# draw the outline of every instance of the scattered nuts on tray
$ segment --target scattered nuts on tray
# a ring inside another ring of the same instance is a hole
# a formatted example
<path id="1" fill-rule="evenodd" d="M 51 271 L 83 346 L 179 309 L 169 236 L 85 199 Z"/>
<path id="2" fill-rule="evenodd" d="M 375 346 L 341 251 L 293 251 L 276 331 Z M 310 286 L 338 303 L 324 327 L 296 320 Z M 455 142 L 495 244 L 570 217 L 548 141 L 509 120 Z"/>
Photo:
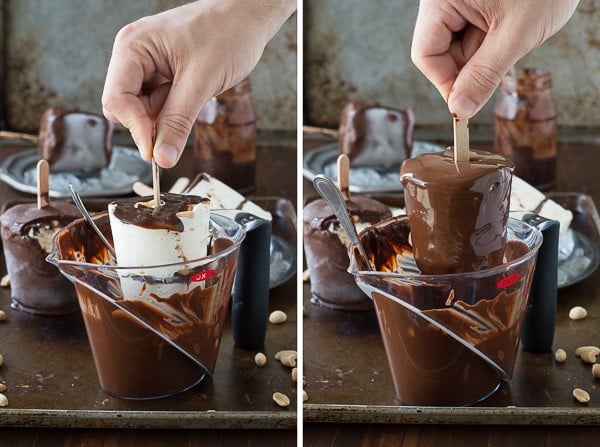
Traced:
<path id="1" fill-rule="evenodd" d="M 583 307 L 579 306 L 574 306 L 576 307 L 571 308 L 568 315 L 570 319 L 575 320 L 580 320 L 586 318 L 587 314 L 587 310 Z"/>
<path id="2" fill-rule="evenodd" d="M 10 279 L 8 274 L 7 274 L 3 276 L 0 281 L 0 287 L 9 287 L 10 285 Z"/>
<path id="3" fill-rule="evenodd" d="M 274 324 L 279 324 L 283 323 L 287 320 L 287 316 L 286 313 L 280 310 L 274 310 L 269 316 L 269 322 L 273 323 Z"/>
<path id="4" fill-rule="evenodd" d="M 580 388 L 574 388 L 573 391 L 573 396 L 578 402 L 583 403 L 588 403 L 590 400 L 590 396 L 588 392 Z"/>
<path id="5" fill-rule="evenodd" d="M 302 276 L 303 282 L 309 282 L 310 280 L 310 274 L 308 269 L 307 269 L 303 271 L 303 275 Z"/>
<path id="6" fill-rule="evenodd" d="M 262 367 L 267 363 L 267 357 L 262 353 L 260 352 L 255 355 L 254 359 L 257 366 Z"/>
<path id="7" fill-rule="evenodd" d="M 296 382 L 297 380 L 297 367 L 294 367 L 291 372 L 291 376 L 293 381 Z"/>
<path id="8" fill-rule="evenodd" d="M 304 402 L 308 400 L 308 395 L 306 391 L 304 390 L 302 390 L 302 401 Z"/>
<path id="9" fill-rule="evenodd" d="M 289 367 L 295 367 L 297 359 L 297 352 L 293 350 L 284 350 L 282 351 L 278 351 L 275 355 L 275 359 L 280 361 L 282 365 Z"/>
<path id="10" fill-rule="evenodd" d="M 567 354 L 565 350 L 561 348 L 558 348 L 555 352 L 555 358 L 556 362 L 560 363 L 564 363 L 565 362 L 567 358 Z"/>
<path id="11" fill-rule="evenodd" d="M 4 362 L 4 358 L 2 354 L 0 354 L 0 366 L 2 366 Z"/>
<path id="12" fill-rule="evenodd" d="M 596 358 L 600 353 L 600 348 L 593 346 L 580 346 L 575 351 L 575 355 L 581 358 L 581 360 L 587 363 L 591 363 L 592 364 L 596 362 Z"/>
<path id="13" fill-rule="evenodd" d="M 0 321 L 2 321 L 6 320 L 6 314 L 4 310 L 0 310 Z"/>
<path id="14" fill-rule="evenodd" d="M 0 384 L 0 392 L 2 392 L 6 391 L 7 388 L 5 384 L 1 383 Z"/>
<path id="15" fill-rule="evenodd" d="M 0 407 L 4 407 L 8 406 L 8 399 L 4 394 L 0 393 Z"/>
<path id="16" fill-rule="evenodd" d="M 600 378 L 600 364 L 594 364 L 592 367 L 592 373 L 593 377 L 597 379 Z"/>
<path id="17" fill-rule="evenodd" d="M 278 406 L 283 407 L 288 407 L 290 404 L 290 400 L 288 396 L 284 394 L 279 392 L 275 392 L 273 395 L 273 400 Z"/>

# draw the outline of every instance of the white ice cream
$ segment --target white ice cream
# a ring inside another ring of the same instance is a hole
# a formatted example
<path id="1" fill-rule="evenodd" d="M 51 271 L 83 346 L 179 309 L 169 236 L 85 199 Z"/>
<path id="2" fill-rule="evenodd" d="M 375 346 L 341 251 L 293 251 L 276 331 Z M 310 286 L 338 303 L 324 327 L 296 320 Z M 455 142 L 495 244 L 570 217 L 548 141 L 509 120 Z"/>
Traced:
<path id="1" fill-rule="evenodd" d="M 108 208 L 110 221 L 118 267 L 142 267 L 131 271 L 125 270 L 119 271 L 123 292 L 126 299 L 138 299 L 155 292 L 159 296 L 168 296 L 174 291 L 161 289 L 173 286 L 167 284 L 161 285 L 157 284 L 151 285 L 130 276 L 139 275 L 149 275 L 153 277 L 168 278 L 180 270 L 182 266 L 175 266 L 147 269 L 143 267 L 165 265 L 198 259 L 206 256 L 210 239 L 209 225 L 210 211 L 210 206 L 208 202 L 196 204 L 190 211 L 183 211 L 176 214 L 183 224 L 183 232 L 166 229 L 152 229 L 124 222 L 115 216 L 116 204 L 111 203 Z M 135 205 L 132 206 L 146 206 L 139 202 Z"/>

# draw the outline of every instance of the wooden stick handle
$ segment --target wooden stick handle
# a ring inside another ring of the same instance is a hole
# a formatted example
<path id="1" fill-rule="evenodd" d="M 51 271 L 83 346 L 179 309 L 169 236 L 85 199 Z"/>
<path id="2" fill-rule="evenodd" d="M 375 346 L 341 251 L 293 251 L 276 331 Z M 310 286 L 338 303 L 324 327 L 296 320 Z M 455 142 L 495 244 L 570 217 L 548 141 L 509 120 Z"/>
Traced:
<path id="1" fill-rule="evenodd" d="M 19 141 L 25 141 L 25 142 L 37 144 L 38 140 L 38 136 L 34 135 L 17 132 L 5 131 L 0 131 L 0 138 L 4 138 Z"/>
<path id="2" fill-rule="evenodd" d="M 345 154 L 340 154 L 337 159 L 338 186 L 345 200 L 349 200 L 350 196 L 350 192 L 349 171 L 349 157 Z"/>
<path id="3" fill-rule="evenodd" d="M 337 130 L 318 127 L 310 126 L 303 126 L 303 131 L 305 134 L 323 136 L 335 138 L 339 137 L 338 136 L 338 132 Z"/>
<path id="4" fill-rule="evenodd" d="M 469 144 L 468 121 L 467 119 L 461 120 L 453 116 L 454 144 L 454 157 L 455 163 L 469 163 Z"/>
<path id="5" fill-rule="evenodd" d="M 37 164 L 37 205 L 39 209 L 49 206 L 50 202 L 49 195 L 49 163 L 44 159 L 40 159 Z"/>

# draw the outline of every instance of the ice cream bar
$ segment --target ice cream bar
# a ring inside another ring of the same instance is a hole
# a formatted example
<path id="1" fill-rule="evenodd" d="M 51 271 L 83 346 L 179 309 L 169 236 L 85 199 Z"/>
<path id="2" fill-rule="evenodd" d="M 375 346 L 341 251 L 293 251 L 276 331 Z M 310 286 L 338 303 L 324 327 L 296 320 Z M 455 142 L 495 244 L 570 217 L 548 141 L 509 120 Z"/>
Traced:
<path id="1" fill-rule="evenodd" d="M 344 108 L 341 115 L 338 142 L 341 153 L 348 155 L 351 166 L 389 166 L 398 165 L 406 158 L 410 156 L 413 140 L 414 115 L 411 109 L 403 110 L 389 107 L 377 106 L 366 106 L 360 103 L 350 102 Z"/>
<path id="2" fill-rule="evenodd" d="M 152 197 L 132 198 L 111 202 L 108 207 L 111 228 L 118 267 L 142 267 L 134 273 L 139 276 L 145 274 L 143 267 L 155 266 L 193 260 L 206 256 L 210 237 L 209 229 L 210 201 L 203 197 L 163 193 L 161 197 L 163 205 L 157 208 L 152 207 Z M 125 298 L 138 298 L 147 286 L 142 281 L 135 281 L 135 284 L 126 284 L 121 277 Z M 173 274 L 178 267 L 166 267 L 158 272 L 167 276 Z M 158 273 L 154 269 L 153 276 Z"/>
<path id="3" fill-rule="evenodd" d="M 88 172 L 104 168 L 109 164 L 112 152 L 112 138 L 114 125 L 103 117 L 95 114 L 73 111 L 66 111 L 56 108 L 49 108 L 43 114 L 41 120 L 38 140 L 40 158 L 48 160 L 51 172 L 72 171 L 81 171 Z"/>
<path id="4" fill-rule="evenodd" d="M 401 174 L 415 260 L 420 270 L 426 274 L 448 274 L 480 270 L 501 264 L 506 243 L 506 226 L 508 218 L 513 163 L 502 155 L 481 151 L 470 151 L 470 161 L 457 167 L 454 161 L 452 148 L 443 152 L 427 153 L 406 160 L 402 165 Z"/>
<path id="5" fill-rule="evenodd" d="M 186 194 L 201 196 L 210 199 L 211 209 L 231 209 L 245 211 L 265 220 L 272 221 L 272 215 L 253 202 L 247 199 L 241 194 L 221 181 L 207 174 L 203 173 L 198 178 Z"/>

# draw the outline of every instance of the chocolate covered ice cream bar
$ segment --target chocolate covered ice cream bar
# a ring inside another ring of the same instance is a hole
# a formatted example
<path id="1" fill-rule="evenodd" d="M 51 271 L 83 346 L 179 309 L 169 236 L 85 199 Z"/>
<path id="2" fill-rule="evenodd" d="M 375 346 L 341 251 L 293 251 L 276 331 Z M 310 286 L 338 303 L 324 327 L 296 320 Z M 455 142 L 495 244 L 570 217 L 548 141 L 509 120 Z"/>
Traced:
<path id="1" fill-rule="evenodd" d="M 381 106 L 368 106 L 350 101 L 342 111 L 338 136 L 340 152 L 347 155 L 350 159 L 351 166 L 387 166 L 400 165 L 402 161 L 410 156 L 413 142 L 414 112 L 410 109 L 404 110 Z"/>
<path id="2" fill-rule="evenodd" d="M 112 138 L 114 125 L 103 117 L 95 114 L 75 111 L 67 111 L 56 108 L 48 108 L 41 117 L 38 141 L 39 157 L 48 161 L 51 172 L 72 171 L 90 172 L 104 168 L 109 164 L 112 152 Z"/>

